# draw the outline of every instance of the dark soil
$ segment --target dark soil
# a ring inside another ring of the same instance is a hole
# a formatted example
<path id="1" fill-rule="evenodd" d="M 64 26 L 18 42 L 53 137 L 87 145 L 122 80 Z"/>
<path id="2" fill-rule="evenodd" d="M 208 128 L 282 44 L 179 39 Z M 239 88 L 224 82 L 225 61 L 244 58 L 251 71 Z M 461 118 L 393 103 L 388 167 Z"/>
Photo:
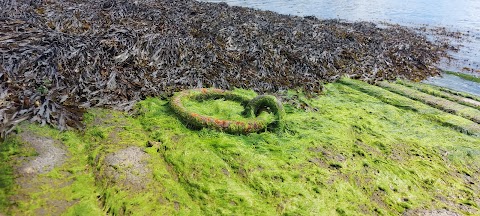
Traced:
<path id="1" fill-rule="evenodd" d="M 175 91 L 197 87 L 214 87 L 224 89 L 236 87 L 251 89 L 260 92 L 274 92 L 289 89 L 301 88 L 308 93 L 320 92 L 324 83 L 334 81 L 345 75 L 371 82 L 401 78 L 420 80 L 439 73 L 436 64 L 451 46 L 442 42 L 431 42 L 411 29 L 395 25 L 383 28 L 368 22 L 349 23 L 336 20 L 320 20 L 314 17 L 297 17 L 245 8 L 186 0 L 93 1 L 53 0 L 5 0 L 0 2 L 0 128 L 3 136 L 20 121 L 27 120 L 58 126 L 61 130 L 67 127 L 81 128 L 82 109 L 94 106 L 111 107 L 127 110 L 131 109 L 134 103 L 149 96 L 166 96 Z"/>

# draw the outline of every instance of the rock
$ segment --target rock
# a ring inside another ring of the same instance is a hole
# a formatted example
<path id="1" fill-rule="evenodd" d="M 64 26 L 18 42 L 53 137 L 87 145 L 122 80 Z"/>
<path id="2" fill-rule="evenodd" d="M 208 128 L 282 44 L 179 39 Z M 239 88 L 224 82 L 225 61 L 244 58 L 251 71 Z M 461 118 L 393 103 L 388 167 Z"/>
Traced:
<path id="1" fill-rule="evenodd" d="M 60 141 L 47 137 L 35 134 L 27 129 L 23 128 L 24 132 L 20 133 L 17 137 L 24 143 L 20 147 L 22 151 L 34 149 L 37 155 L 22 157 L 20 156 L 13 159 L 15 178 L 15 183 L 18 187 L 15 194 L 9 198 L 12 203 L 29 203 L 33 205 L 40 203 L 46 199 L 46 205 L 39 205 L 32 209 L 34 215 L 62 215 L 66 210 L 77 202 L 76 200 L 68 200 L 56 191 L 45 191 L 45 188 L 54 188 L 59 190 L 72 184 L 72 180 L 68 177 L 72 174 L 64 171 L 59 171 L 64 178 L 58 178 L 41 175 L 49 172 L 56 167 L 60 167 L 69 159 L 70 155 L 64 146 Z M 9 215 L 22 215 L 14 205 L 10 210 Z"/>
<path id="2" fill-rule="evenodd" d="M 19 135 L 20 139 L 26 144 L 26 147 L 30 147 L 34 148 L 38 155 L 24 163 L 17 169 L 18 174 L 23 175 L 28 175 L 45 173 L 50 171 L 54 168 L 63 164 L 68 157 L 68 153 L 62 146 L 59 142 L 54 140 L 50 138 L 38 136 L 30 132 L 26 132 Z"/>
<path id="3" fill-rule="evenodd" d="M 137 189 L 144 189 L 150 181 L 151 170 L 147 166 L 147 160 L 150 156 L 141 149 L 142 148 L 136 147 L 129 147 L 119 151 L 106 155 L 103 161 L 102 166 L 103 167 L 102 172 L 99 176 L 111 183 L 118 184 L 128 188 Z"/>
<path id="4" fill-rule="evenodd" d="M 460 214 L 445 209 L 442 209 L 438 210 L 414 210 L 408 211 L 403 214 L 405 216 L 460 216 Z"/>

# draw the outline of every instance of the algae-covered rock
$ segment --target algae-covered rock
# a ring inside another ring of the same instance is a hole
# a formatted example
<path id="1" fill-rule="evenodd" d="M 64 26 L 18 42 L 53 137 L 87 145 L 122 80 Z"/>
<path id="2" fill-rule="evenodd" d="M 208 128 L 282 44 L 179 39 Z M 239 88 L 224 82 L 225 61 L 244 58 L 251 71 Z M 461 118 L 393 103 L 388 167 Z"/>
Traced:
<path id="1" fill-rule="evenodd" d="M 30 132 L 25 132 L 19 135 L 19 136 L 26 146 L 24 147 L 30 147 L 34 148 L 38 156 L 31 158 L 25 158 L 29 161 L 26 162 L 17 170 L 19 174 L 38 174 L 45 173 L 52 170 L 53 168 L 61 165 L 66 160 L 68 156 L 68 152 L 64 148 L 61 143 L 53 139 L 36 135 Z"/>
<path id="2" fill-rule="evenodd" d="M 0 212 L 12 215 L 294 215 L 478 215 L 480 203 L 478 196 L 480 189 L 480 138 L 462 128 L 475 128 L 479 125 L 456 115 L 445 113 L 382 88 L 356 81 L 347 80 L 327 85 L 325 95 L 314 98 L 306 98 L 299 92 L 287 92 L 289 97 L 313 107 L 310 112 L 285 103 L 289 111 L 284 117 L 286 130 L 281 134 L 268 132 L 233 135 L 206 129 L 190 131 L 174 113 L 168 101 L 157 98 L 148 98 L 138 104 L 139 114 L 133 115 L 105 109 L 93 109 L 85 116 L 86 132 L 64 131 L 32 125 L 14 131 L 22 131 L 16 140 L 10 139 L 0 144 Z M 241 112 L 245 110 L 240 102 L 220 100 L 184 100 L 183 104 L 191 111 L 224 119 L 242 120 Z M 5 165 L 18 168 L 45 155 L 61 155 L 53 147 L 67 151 L 66 158 L 32 170 L 44 170 L 38 174 L 13 175 Z M 258 109 L 246 110 L 254 114 L 264 109 L 275 110 L 273 99 L 263 103 L 259 98 L 254 101 Z M 48 154 L 42 153 L 31 144 L 39 140 L 50 145 L 43 146 Z M 249 98 L 255 98 L 256 92 L 232 90 Z M 5 179 L 13 183 L 7 185 Z"/>
<path id="3" fill-rule="evenodd" d="M 151 172 L 147 165 L 148 154 L 138 147 L 129 147 L 107 155 L 106 155 L 103 161 L 102 165 L 103 169 L 100 176 L 105 179 L 110 183 L 124 186 L 125 187 L 135 189 L 144 189 L 151 180 Z"/>
<path id="4" fill-rule="evenodd" d="M 21 215 L 26 212 L 19 211 L 16 206 L 22 203 L 36 203 L 38 207 L 31 209 L 33 215 L 60 215 L 64 213 L 78 201 L 61 196 L 56 195 L 57 191 L 63 188 L 68 187 L 73 183 L 67 178 L 57 178 L 47 175 L 54 169 L 60 167 L 71 157 L 63 143 L 50 137 L 39 135 L 31 131 L 27 130 L 15 136 L 20 143 L 18 151 L 20 155 L 13 158 L 12 162 L 14 171 L 16 194 L 10 197 L 10 202 L 15 204 L 10 210 L 12 215 Z M 72 175 L 67 172 L 62 172 L 58 174 L 66 177 Z M 57 190 L 49 190 L 49 188 L 54 188 Z"/>
<path id="5" fill-rule="evenodd" d="M 414 210 L 408 211 L 403 214 L 405 216 L 444 216 L 460 216 L 460 214 L 445 209 L 441 209 L 439 210 Z"/>
<path id="6" fill-rule="evenodd" d="M 182 119 L 186 124 L 199 128 L 210 128 L 234 134 L 246 134 L 254 132 L 258 132 L 267 129 L 278 131 L 282 131 L 284 126 L 284 118 L 285 112 L 281 104 L 276 97 L 269 95 L 262 95 L 250 100 L 246 97 L 224 90 L 211 88 L 211 89 L 201 88 L 203 89 L 196 89 L 186 90 L 179 93 L 172 97 L 170 104 L 172 108 Z M 207 100 L 214 100 L 217 99 L 222 99 L 234 101 L 239 103 L 244 107 L 243 118 L 242 120 L 225 119 L 217 118 L 216 117 L 194 112 L 188 109 L 183 103 L 188 100 L 201 102 Z M 260 117 L 261 112 L 266 111 L 271 113 L 275 116 L 275 120 L 271 119 Z"/>

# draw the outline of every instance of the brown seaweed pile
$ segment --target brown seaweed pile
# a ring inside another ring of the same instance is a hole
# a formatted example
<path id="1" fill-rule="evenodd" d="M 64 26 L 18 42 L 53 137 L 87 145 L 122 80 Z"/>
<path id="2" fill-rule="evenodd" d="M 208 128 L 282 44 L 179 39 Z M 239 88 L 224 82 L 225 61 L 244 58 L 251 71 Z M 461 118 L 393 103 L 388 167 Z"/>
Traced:
<path id="1" fill-rule="evenodd" d="M 401 78 L 420 80 L 439 73 L 435 63 L 447 55 L 448 45 L 430 42 L 423 36 L 406 27 L 398 26 L 383 28 L 367 22 L 348 23 L 336 20 L 319 20 L 313 17 L 301 17 L 282 15 L 271 12 L 189 0 L 17 0 L 0 0 L 0 130 L 4 136 L 19 121 L 28 120 L 57 126 L 61 129 L 68 127 L 80 128 L 82 109 L 95 106 L 111 107 L 129 110 L 135 102 L 149 96 L 164 96 L 183 89 L 206 87 L 229 89 L 236 87 L 253 89 L 259 92 L 272 92 L 299 87 L 308 92 L 320 92 L 323 83 L 334 81 L 343 75 L 354 77 L 371 82 Z"/>

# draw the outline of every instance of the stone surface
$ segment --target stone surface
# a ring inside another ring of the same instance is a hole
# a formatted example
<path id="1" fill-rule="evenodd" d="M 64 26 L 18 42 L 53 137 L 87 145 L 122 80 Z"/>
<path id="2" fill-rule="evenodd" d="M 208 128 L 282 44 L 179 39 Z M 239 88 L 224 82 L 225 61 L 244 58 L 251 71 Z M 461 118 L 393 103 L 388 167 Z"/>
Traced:
<path id="1" fill-rule="evenodd" d="M 52 139 L 38 136 L 28 132 L 20 134 L 21 140 L 25 143 L 27 147 L 33 147 L 38 154 L 38 155 L 22 164 L 17 170 L 18 174 L 28 175 L 45 173 L 50 171 L 54 168 L 63 164 L 68 157 L 68 152 L 62 147 L 60 143 Z"/>
<path id="2" fill-rule="evenodd" d="M 38 174 L 43 174 L 47 173 L 56 167 L 62 166 L 70 157 L 69 153 L 61 142 L 53 139 L 35 134 L 27 129 L 23 129 L 26 130 L 17 136 L 23 142 L 21 148 L 30 150 L 34 150 L 37 154 L 26 157 L 19 157 L 15 158 L 15 183 L 19 187 L 17 193 L 9 199 L 14 203 L 24 203 L 26 202 L 38 204 L 43 200 L 47 200 L 46 204 L 37 206 L 34 211 L 33 215 L 60 215 L 77 202 L 74 200 L 66 200 L 66 198 L 61 196 L 57 196 L 56 191 L 45 191 L 46 188 L 55 188 L 59 190 L 70 185 L 73 181 L 68 178 L 71 174 L 66 172 L 60 172 L 65 178 L 53 178 Z M 21 215 L 15 204 L 11 209 L 12 215 Z M 34 196 L 31 194 L 37 194 Z"/>
<path id="3" fill-rule="evenodd" d="M 151 172 L 147 165 L 148 154 L 144 152 L 141 148 L 137 147 L 129 147 L 107 155 L 103 161 L 103 165 L 104 169 L 101 175 L 102 177 L 107 179 L 111 182 L 125 186 L 129 188 L 138 189 L 144 189 L 146 185 L 150 180 Z"/>
<path id="4" fill-rule="evenodd" d="M 409 211 L 403 214 L 405 216 L 460 216 L 460 214 L 445 209 L 442 209 L 438 210 L 415 210 Z"/>

